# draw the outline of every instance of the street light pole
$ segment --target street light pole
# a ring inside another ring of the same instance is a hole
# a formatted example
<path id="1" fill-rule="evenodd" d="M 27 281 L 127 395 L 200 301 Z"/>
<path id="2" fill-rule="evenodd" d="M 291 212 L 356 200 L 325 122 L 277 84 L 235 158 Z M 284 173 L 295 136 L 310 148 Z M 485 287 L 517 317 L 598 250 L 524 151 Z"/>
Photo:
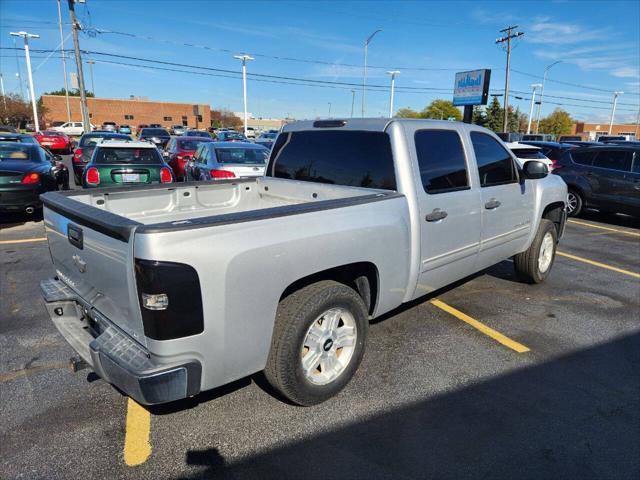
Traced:
<path id="1" fill-rule="evenodd" d="M 382 29 L 378 29 L 372 33 L 365 41 L 364 46 L 364 70 L 363 75 L 362 98 L 362 103 L 361 114 L 363 118 L 365 115 L 365 101 L 366 91 L 367 69 L 368 47 L 370 42 L 376 34 L 382 31 Z"/>
<path id="2" fill-rule="evenodd" d="M 30 34 L 24 31 L 18 32 L 10 32 L 10 35 L 20 37 L 24 39 L 25 56 L 26 60 L 30 94 L 33 112 L 35 133 L 40 131 L 34 88 L 33 82 L 28 41 L 29 38 L 40 38 L 39 35 Z"/>
<path id="3" fill-rule="evenodd" d="M 83 126 L 84 132 L 91 132 L 91 126 L 87 102 L 84 80 L 83 66 L 82 61 L 78 36 L 78 32 L 81 28 L 79 23 L 76 18 L 75 13 L 75 0 L 68 0 L 68 4 L 72 30 L 76 65 L 78 76 L 78 83 L 80 94 L 80 102 Z"/>
<path id="4" fill-rule="evenodd" d="M 542 87 L 542 84 L 532 84 L 531 86 L 533 90 L 532 93 L 529 115 L 527 130 L 527 134 L 530 134 L 531 130 L 532 118 L 535 99 L 536 88 Z"/>
<path id="5" fill-rule="evenodd" d="M 612 134 L 612 130 L 617 102 L 617 100 L 618 96 L 623 94 L 625 93 L 621 91 L 617 91 L 612 93 L 614 94 L 612 109 L 608 133 L 610 135 Z"/>
<path id="6" fill-rule="evenodd" d="M 396 75 L 400 74 L 400 71 L 396 70 L 392 71 L 385 72 L 391 76 L 390 101 L 389 114 L 389 118 L 392 118 L 393 116 L 394 97 L 395 77 Z"/>
<path id="7" fill-rule="evenodd" d="M 355 95 L 356 91 L 352 89 L 351 91 L 352 95 L 351 110 L 351 118 L 353 118 L 354 108 L 355 99 Z"/>
<path id="8" fill-rule="evenodd" d="M 254 58 L 248 55 L 235 55 L 234 58 L 242 61 L 243 92 L 244 114 L 244 135 L 247 136 L 248 130 L 247 131 L 248 124 L 247 101 L 246 75 L 246 62 L 249 61 L 254 60 Z"/>
<path id="9" fill-rule="evenodd" d="M 543 99 L 544 91 L 545 84 L 548 71 L 550 69 L 554 66 L 562 62 L 563 61 L 559 60 L 545 67 L 542 84 L 539 103 L 538 104 L 536 116 L 536 134 L 538 133 L 541 113 L 541 107 Z"/>
<path id="10" fill-rule="evenodd" d="M 64 39 L 62 26 L 61 5 L 61 0 L 57 0 L 58 8 L 59 30 L 61 41 L 61 56 L 63 68 L 63 72 L 65 93 L 66 100 L 67 120 L 69 122 L 71 122 L 70 102 L 69 101 L 68 85 L 66 63 L 66 53 L 64 47 Z"/>
<path id="11" fill-rule="evenodd" d="M 90 69 L 90 73 L 92 90 L 91 90 L 95 98 L 96 96 L 94 84 L 93 66 L 95 63 L 95 61 L 89 59 L 85 62 L 89 65 Z"/>
<path id="12" fill-rule="evenodd" d="M 331 118 L 331 111 L 332 103 L 330 102 L 328 102 L 328 107 L 329 105 L 328 112 L 328 118 Z"/>
<path id="13" fill-rule="evenodd" d="M 0 91 L 3 98 L 4 108 L 5 115 L 6 115 L 7 107 L 6 98 L 2 73 L 0 73 Z M 2 120 L 4 121 L 4 117 Z"/>

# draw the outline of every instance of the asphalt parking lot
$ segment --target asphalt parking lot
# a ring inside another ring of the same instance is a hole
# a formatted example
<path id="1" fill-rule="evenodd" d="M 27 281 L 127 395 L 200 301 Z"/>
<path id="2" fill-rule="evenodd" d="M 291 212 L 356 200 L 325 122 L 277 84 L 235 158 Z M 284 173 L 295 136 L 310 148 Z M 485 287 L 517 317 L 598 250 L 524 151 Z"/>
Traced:
<path id="1" fill-rule="evenodd" d="M 640 223 L 627 217 L 590 214 L 569 222 L 548 282 L 535 286 L 518 283 L 508 261 L 379 319 L 371 327 L 367 354 L 355 378 L 339 396 L 313 408 L 290 406 L 274 397 L 259 374 L 175 405 L 143 409 L 86 370 L 73 374 L 66 366 L 73 352 L 49 321 L 39 294 L 38 281 L 54 275 L 41 221 L 18 216 L 4 218 L 0 234 L 0 478 L 52 479 L 57 478 L 279 478 L 640 478 L 640 241 Z"/>

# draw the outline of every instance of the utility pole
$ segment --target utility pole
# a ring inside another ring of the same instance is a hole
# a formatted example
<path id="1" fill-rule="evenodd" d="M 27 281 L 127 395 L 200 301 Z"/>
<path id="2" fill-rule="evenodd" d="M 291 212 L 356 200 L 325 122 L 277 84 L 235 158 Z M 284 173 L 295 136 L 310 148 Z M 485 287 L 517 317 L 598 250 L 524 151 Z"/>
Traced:
<path id="1" fill-rule="evenodd" d="M 10 32 L 10 35 L 20 37 L 24 39 L 25 58 L 26 60 L 30 94 L 32 107 L 33 111 L 34 131 L 39 132 L 40 130 L 34 89 L 33 82 L 28 41 L 29 38 L 33 38 L 35 39 L 40 38 L 39 35 L 29 33 L 24 31 L 18 32 Z"/>
<path id="2" fill-rule="evenodd" d="M 394 71 L 387 71 L 386 73 L 390 75 L 391 77 L 390 99 L 389 115 L 389 119 L 393 117 L 394 95 L 395 79 L 396 75 L 400 74 L 400 71 L 396 70 L 392 70 Z"/>
<path id="3" fill-rule="evenodd" d="M 519 26 L 515 25 L 500 30 L 500 33 L 506 33 L 506 35 L 500 38 L 496 39 L 496 44 L 506 43 L 506 51 L 507 55 L 506 68 L 504 98 L 504 109 L 503 132 L 506 133 L 508 128 L 508 105 L 509 85 L 510 63 L 511 51 L 512 49 L 511 44 L 513 39 L 523 36 L 524 32 L 513 32 Z"/>
<path id="4" fill-rule="evenodd" d="M 351 91 L 352 95 L 351 109 L 351 113 L 350 117 L 353 118 L 354 108 L 355 99 L 355 95 L 356 91 L 352 89 Z"/>
<path id="5" fill-rule="evenodd" d="M 4 85 L 2 73 L 0 73 L 0 91 L 3 98 L 4 108 L 5 115 L 6 115 L 7 109 L 6 97 L 5 94 Z M 4 122 L 4 117 L 3 120 Z"/>
<path id="6" fill-rule="evenodd" d="M 554 62 L 546 67 L 544 71 L 542 84 L 539 103 L 538 104 L 536 118 L 536 130 L 535 132 L 537 135 L 539 128 L 541 113 L 541 107 L 543 99 L 545 84 L 548 71 L 550 69 L 554 66 L 562 62 L 561 60 Z"/>
<path id="7" fill-rule="evenodd" d="M 640 108 L 639 108 L 636 120 L 635 139 L 638 140 L 638 135 L 640 127 Z M 6 107 L 6 100 L 5 102 L 5 109 Z"/>
<path id="8" fill-rule="evenodd" d="M 92 86 L 91 92 L 93 93 L 94 97 L 96 96 L 94 84 L 93 66 L 95 63 L 96 62 L 90 59 L 91 60 L 87 60 L 86 62 L 89 66 L 90 70 L 91 84 L 91 88 Z"/>
<path id="9" fill-rule="evenodd" d="M 614 121 L 615 112 L 617 103 L 617 97 L 625 93 L 621 91 L 615 91 L 617 92 L 613 92 L 614 97 L 613 98 L 613 102 L 611 115 L 608 133 L 610 136 L 612 133 L 612 129 Z"/>
<path id="10" fill-rule="evenodd" d="M 246 62 L 249 61 L 254 60 L 254 58 L 248 55 L 236 55 L 233 57 L 242 61 L 242 67 L 243 89 L 244 115 L 244 134 L 246 138 L 248 132 L 247 128 L 248 124 L 247 101 L 246 76 Z"/>
<path id="11" fill-rule="evenodd" d="M 78 31 L 81 27 L 76 18 L 75 13 L 75 0 L 68 0 L 69 11 L 72 27 L 75 56 L 78 78 L 83 126 L 84 132 L 91 132 L 91 126 L 88 109 L 84 80 L 83 68 L 78 37 Z"/>
<path id="12" fill-rule="evenodd" d="M 531 128 L 533 112 L 535 101 L 535 97 L 536 89 L 542 87 L 542 84 L 532 84 L 531 86 L 533 90 L 532 93 L 531 103 L 530 107 L 527 131 L 526 133 L 529 134 L 531 133 Z"/>
<path id="13" fill-rule="evenodd" d="M 328 118 L 331 118 L 331 113 L 332 103 L 330 102 L 328 102 Z"/>
<path id="14" fill-rule="evenodd" d="M 382 31 L 382 29 L 378 29 L 372 33 L 365 41 L 364 46 L 364 69 L 363 76 L 362 97 L 362 101 L 361 116 L 365 118 L 365 103 L 367 72 L 368 45 L 373 38 L 376 34 Z"/>
<path id="15" fill-rule="evenodd" d="M 57 0 L 58 11 L 59 29 L 60 36 L 61 40 L 61 56 L 63 68 L 64 84 L 66 101 L 67 117 L 67 121 L 71 123 L 71 116 L 69 98 L 68 85 L 66 65 L 66 54 L 64 46 L 64 39 L 62 25 L 61 4 L 61 0 Z"/>

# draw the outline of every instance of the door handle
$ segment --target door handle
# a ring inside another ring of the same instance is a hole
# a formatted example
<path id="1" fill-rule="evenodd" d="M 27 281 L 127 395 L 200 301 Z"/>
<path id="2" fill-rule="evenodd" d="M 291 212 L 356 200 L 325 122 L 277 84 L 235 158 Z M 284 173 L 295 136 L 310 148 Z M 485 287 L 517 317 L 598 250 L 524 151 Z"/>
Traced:
<path id="1" fill-rule="evenodd" d="M 425 220 L 428 222 L 435 222 L 441 220 L 442 220 L 447 217 L 448 213 L 437 208 L 425 216 Z"/>
<path id="2" fill-rule="evenodd" d="M 498 208 L 501 204 L 501 202 L 497 200 L 492 198 L 486 203 L 485 204 L 485 209 L 492 210 Z"/>

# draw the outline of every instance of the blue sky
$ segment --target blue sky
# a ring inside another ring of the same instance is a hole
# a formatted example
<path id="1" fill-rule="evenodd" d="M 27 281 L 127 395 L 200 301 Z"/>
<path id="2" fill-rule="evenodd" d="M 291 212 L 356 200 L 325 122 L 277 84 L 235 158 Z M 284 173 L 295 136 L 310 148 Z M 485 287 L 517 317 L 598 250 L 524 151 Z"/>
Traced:
<path id="1" fill-rule="evenodd" d="M 640 98 L 640 1 L 438 2 L 326 2 L 244 2 L 89 0 L 76 8 L 80 21 L 90 32 L 80 35 L 81 48 L 85 50 L 228 70 L 240 71 L 240 61 L 232 59 L 232 52 L 255 54 L 256 60 L 249 63 L 248 72 L 321 81 L 362 84 L 363 40 L 378 27 L 383 29 L 370 44 L 368 84 L 387 86 L 390 78 L 384 72 L 394 67 L 402 72 L 397 78 L 396 107 L 422 108 L 435 98 L 451 98 L 455 71 L 482 68 L 492 68 L 491 90 L 503 90 L 506 53 L 494 43 L 500 29 L 516 23 L 525 34 L 513 49 L 511 87 L 523 100 L 511 99 L 511 103 L 528 113 L 530 85 L 539 81 L 546 64 L 562 59 L 549 73 L 545 91 L 548 102 L 561 103 L 575 118 L 600 122 L 608 120 L 612 91 L 624 91 L 615 120 L 635 122 Z M 112 64 L 104 61 L 153 65 L 140 61 L 93 55 L 96 94 L 101 97 L 124 98 L 133 95 L 159 100 L 209 104 L 239 112 L 243 108 L 241 79 L 183 73 L 190 69 L 172 66 L 175 72 Z M 263 82 L 248 79 L 249 109 L 255 116 L 305 118 L 328 115 L 330 102 L 332 116 L 349 116 L 351 108 L 352 88 L 356 89 L 356 114 L 360 111 L 361 89 L 337 84 L 332 88 Z M 56 0 L 1 0 L 0 5 L 0 47 L 14 47 L 9 31 L 26 30 L 42 37 L 30 43 L 32 48 L 54 49 L 59 46 Z M 55 55 L 47 60 L 44 53 L 33 53 L 34 81 L 37 94 L 63 86 L 61 60 Z M 0 67 L 7 92 L 19 93 L 15 52 L 0 49 Z M 367 91 L 367 116 L 381 116 L 388 111 L 388 91 Z M 72 47 L 66 0 L 62 6 L 66 49 Z M 26 80 L 23 55 L 20 51 L 20 70 Z M 548 113 L 558 105 L 544 104 L 543 113 Z M 86 82 L 91 89 L 90 73 L 85 66 Z M 68 62 L 68 71 L 75 71 L 75 62 Z"/>

